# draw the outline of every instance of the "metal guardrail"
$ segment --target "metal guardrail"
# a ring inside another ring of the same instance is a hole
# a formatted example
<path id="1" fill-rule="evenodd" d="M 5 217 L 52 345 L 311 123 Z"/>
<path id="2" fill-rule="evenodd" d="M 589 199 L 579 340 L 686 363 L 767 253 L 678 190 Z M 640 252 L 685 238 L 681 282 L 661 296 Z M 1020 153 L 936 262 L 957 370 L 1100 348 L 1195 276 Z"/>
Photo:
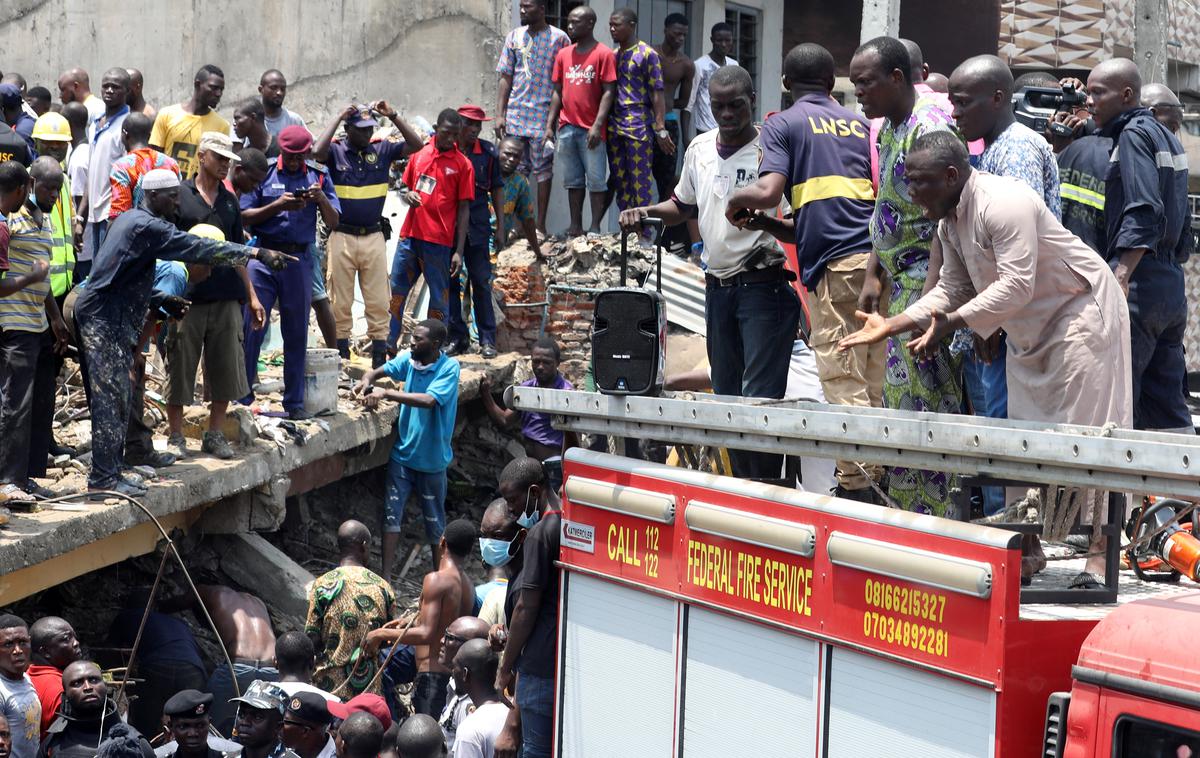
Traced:
<path id="1" fill-rule="evenodd" d="M 807 402 L 768 401 L 688 393 L 665 393 L 660 397 L 611 396 L 587 392 L 523 387 L 511 389 L 509 408 L 552 414 L 556 427 L 578 432 L 854 460 L 1051 485 L 1074 486 L 1168 496 L 1200 502 L 1200 439 L 1173 434 L 998 420 L 951 414 L 903 412 L 866 408 L 849 409 Z"/>

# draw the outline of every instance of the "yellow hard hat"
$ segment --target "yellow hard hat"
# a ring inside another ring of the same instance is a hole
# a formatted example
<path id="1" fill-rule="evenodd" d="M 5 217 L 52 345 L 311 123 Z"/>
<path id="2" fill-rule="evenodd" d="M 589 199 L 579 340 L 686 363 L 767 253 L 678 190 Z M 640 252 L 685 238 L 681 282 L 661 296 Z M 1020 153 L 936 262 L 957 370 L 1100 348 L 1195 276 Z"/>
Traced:
<path id="1" fill-rule="evenodd" d="M 46 141 L 70 142 L 72 138 L 70 126 L 65 117 L 58 113 L 49 111 L 37 118 L 32 133 L 34 139 Z"/>
<path id="2" fill-rule="evenodd" d="M 227 239 L 222 230 L 213 225 L 205 223 L 200 223 L 192 227 L 187 231 L 191 234 L 223 242 Z"/>

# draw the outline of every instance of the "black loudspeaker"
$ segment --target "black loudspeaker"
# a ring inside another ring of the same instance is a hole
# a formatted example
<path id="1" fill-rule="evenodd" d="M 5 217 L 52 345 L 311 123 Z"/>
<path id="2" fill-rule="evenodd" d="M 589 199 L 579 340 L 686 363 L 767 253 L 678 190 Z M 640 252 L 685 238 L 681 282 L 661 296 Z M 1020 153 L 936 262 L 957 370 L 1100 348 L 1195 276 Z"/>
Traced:
<path id="1" fill-rule="evenodd" d="M 665 343 L 667 324 L 664 298 L 659 292 L 631 287 L 619 287 L 606 290 L 596 295 L 592 339 L 593 374 L 596 388 L 603 394 L 657 395 L 661 390 L 664 382 L 665 358 Z"/>
<path id="2" fill-rule="evenodd" d="M 621 259 L 620 286 L 603 291 L 596 296 L 592 333 L 593 376 L 596 387 L 601 394 L 635 395 L 656 395 L 661 392 L 665 378 L 665 344 L 667 329 L 665 301 L 661 293 L 661 241 L 663 226 L 661 219 L 647 218 L 643 220 L 644 226 L 654 231 L 657 269 L 657 291 L 626 286 L 627 260 L 627 234 L 621 232 Z"/>

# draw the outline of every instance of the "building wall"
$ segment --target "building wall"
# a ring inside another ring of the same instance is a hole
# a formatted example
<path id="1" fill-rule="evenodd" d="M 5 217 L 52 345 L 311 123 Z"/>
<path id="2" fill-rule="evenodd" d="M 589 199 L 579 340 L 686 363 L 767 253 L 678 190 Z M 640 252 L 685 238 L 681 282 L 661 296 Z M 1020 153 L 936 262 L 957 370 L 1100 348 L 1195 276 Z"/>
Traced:
<path id="1" fill-rule="evenodd" d="M 56 80 L 61 70 L 78 64 L 90 72 L 93 90 L 98 94 L 102 71 L 113 66 L 135 67 L 144 71 L 146 96 L 155 106 L 178 102 L 190 95 L 193 74 L 203 63 L 215 63 L 227 73 L 227 90 L 219 111 L 228 118 L 237 99 L 255 94 L 260 73 L 269 68 L 282 69 L 291 84 L 287 106 L 321 126 L 348 101 L 386 99 L 406 114 L 433 117 L 441 108 L 470 100 L 494 108 L 495 93 L 494 60 L 511 15 L 507 0 L 333 0 L 319 3 L 284 0 L 183 2 L 178 0 L 20 0 L 24 14 L 11 11 L 0 31 L 0 49 L 5 50 L 3 70 L 23 73 L 31 86 L 42 83 L 57 97 Z"/>

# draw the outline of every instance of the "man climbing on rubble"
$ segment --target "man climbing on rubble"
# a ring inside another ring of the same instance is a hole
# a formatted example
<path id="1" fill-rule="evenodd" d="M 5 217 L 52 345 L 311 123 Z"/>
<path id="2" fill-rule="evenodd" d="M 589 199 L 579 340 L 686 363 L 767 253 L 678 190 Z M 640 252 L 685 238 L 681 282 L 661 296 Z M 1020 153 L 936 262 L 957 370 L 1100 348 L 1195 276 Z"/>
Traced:
<path id="1" fill-rule="evenodd" d="M 841 350 L 911 332 L 917 335 L 904 346 L 918 358 L 931 352 L 956 329 L 967 327 L 985 339 L 1003 327 L 1007 334 L 1007 377 L 1010 417 L 1019 420 L 1128 428 L 1132 421 L 1128 311 L 1116 277 L 1086 245 L 1064 228 L 1039 195 L 1019 181 L 972 170 L 964 143 L 951 132 L 934 132 L 918 138 L 907 151 L 906 172 L 912 199 L 935 222 L 944 257 L 940 280 L 931 291 L 899 313 L 888 318 L 876 312 L 858 312 L 864 328 L 840 341 Z M 1104 564 L 1103 537 L 1094 537 L 1084 571 L 1071 583 L 1072 587 L 1098 587 Z M 1026 578 L 1046 564 L 1035 554 L 1023 562 L 1022 575 Z"/>
<path id="2" fill-rule="evenodd" d="M 316 667 L 311 683 L 331 694 L 348 699 L 363 692 L 380 692 L 375 674 L 379 667 L 374 658 L 357 655 L 366 634 L 393 619 L 395 608 L 395 595 L 388 582 L 367 568 L 372 540 L 371 532 L 360 521 L 348 520 L 340 525 L 337 532 L 339 563 L 337 567 L 317 578 L 309 592 L 305 632 L 313 644 L 316 656 Z"/>
<path id="3" fill-rule="evenodd" d="M 473 585 L 464 568 L 464 563 L 474 550 L 479 535 L 473 523 L 459 518 L 446 526 L 436 555 L 440 556 L 436 570 L 427 574 L 423 581 L 417 618 L 406 625 L 403 620 L 394 621 L 369 633 L 364 641 L 363 654 L 373 656 L 382 644 L 414 646 L 417 672 L 412 697 L 413 712 L 436 716 L 441 714 L 446 702 L 450 671 L 439 659 L 444 632 L 455 619 L 472 613 L 475 599 Z"/>
<path id="4" fill-rule="evenodd" d="M 390 578 L 404 520 L 404 512 L 410 496 L 417 495 L 422 513 L 426 539 L 433 553 L 434 566 L 440 565 L 439 546 L 445 526 L 446 471 L 453 458 L 452 440 L 458 403 L 460 366 L 457 360 L 441 352 L 448 336 L 445 324 L 433 319 L 426 319 L 413 330 L 411 347 L 382 366 L 366 373 L 353 391 L 367 409 L 375 409 L 384 398 L 402 405 L 397 421 L 398 435 L 389 463 L 382 556 L 384 578 Z M 404 391 L 372 388 L 372 382 L 384 376 L 404 385 Z"/>
<path id="5" fill-rule="evenodd" d="M 133 351 L 149 304 L 155 259 L 160 258 L 228 266 L 254 259 L 272 268 L 281 268 L 297 260 L 281 253 L 228 242 L 220 242 L 179 231 L 167 219 L 176 215 L 180 178 L 171 171 L 156 169 L 147 173 L 142 180 L 145 198 L 142 206 L 122 214 L 112 225 L 96 256 L 96 272 L 76 304 L 76 318 L 84 352 L 89 354 L 93 450 L 89 486 L 92 491 L 112 490 L 135 498 L 147 492 L 142 482 L 123 476 L 120 469 L 132 393 L 129 370 L 133 360 Z"/>
<path id="6" fill-rule="evenodd" d="M 714 392 L 725 395 L 782 399 L 786 389 L 791 348 L 799 326 L 801 307 L 791 282 L 796 276 L 785 268 L 783 249 L 767 228 L 784 223 L 770 216 L 758 216 L 748 228 L 735 228 L 726 217 L 726 198 L 735 190 L 750 185 L 758 178 L 760 154 L 759 130 L 753 123 L 755 95 L 749 73 L 739 67 L 727 66 L 714 73 L 709 82 L 711 106 L 719 127 L 694 139 L 685 156 L 681 178 L 671 197 L 653 206 L 632 208 L 621 212 L 620 223 L 624 232 L 638 231 L 646 217 L 659 217 L 670 227 L 696 215 L 705 245 L 706 283 L 705 308 L 707 332 L 706 344 Z M 780 478 L 784 459 L 777 454 L 730 450 L 734 475 L 747 478 Z"/>
<path id="7" fill-rule="evenodd" d="M 491 378 L 485 374 L 481 380 L 480 393 L 487 413 L 498 426 L 506 428 L 520 421 L 522 440 L 526 454 L 543 462 L 552 487 L 557 491 L 562 487 L 562 456 L 565 451 L 563 439 L 570 439 L 570 447 L 579 443 L 575 433 L 566 433 L 553 427 L 549 414 L 534 412 L 522 412 L 500 407 L 492 393 Z M 561 350 L 554 338 L 542 337 L 535 342 L 531 350 L 530 359 L 533 377 L 518 386 L 527 387 L 535 386 L 552 389 L 573 389 L 572 384 L 560 373 Z"/>
<path id="8" fill-rule="evenodd" d="M 279 675 L 274 665 L 275 649 L 275 638 L 267 605 L 257 596 L 220 585 L 199 585 L 197 589 L 205 608 L 215 624 L 220 640 L 233 664 L 232 674 L 227 665 L 218 665 L 213 671 L 206 688 L 215 698 L 211 717 L 218 730 L 224 734 L 230 734 L 236 708 L 230 704 L 230 699 L 238 692 L 244 691 L 254 680 L 275 681 Z M 233 679 L 236 674 L 236 687 Z"/>

